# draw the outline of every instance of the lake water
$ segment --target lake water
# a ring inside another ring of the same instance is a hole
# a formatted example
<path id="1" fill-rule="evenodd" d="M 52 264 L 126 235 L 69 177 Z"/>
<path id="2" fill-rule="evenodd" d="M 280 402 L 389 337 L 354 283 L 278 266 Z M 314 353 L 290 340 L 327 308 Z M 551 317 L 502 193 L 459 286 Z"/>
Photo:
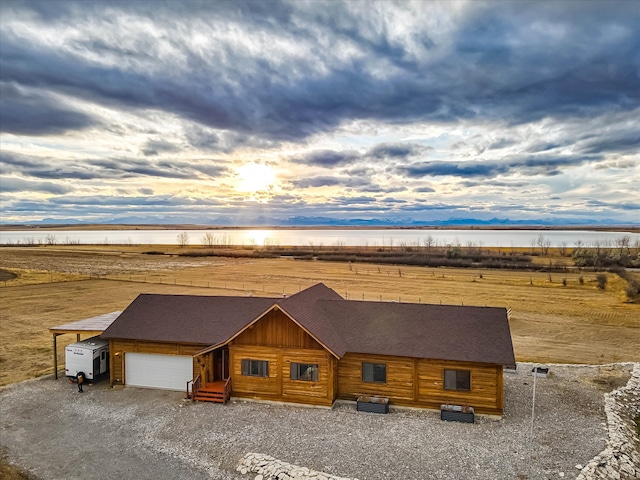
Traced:
<path id="1" fill-rule="evenodd" d="M 213 245 L 278 246 L 383 246 L 424 245 L 429 237 L 433 240 L 433 245 L 469 245 L 489 247 L 530 247 L 541 234 L 551 247 L 565 245 L 572 248 L 578 242 L 590 247 L 598 243 L 605 245 L 615 245 L 616 240 L 624 236 L 630 236 L 630 245 L 640 244 L 640 233 L 557 230 L 460 230 L 452 229 L 432 230 L 410 229 L 219 229 L 214 230 L 186 230 L 190 246 L 202 246 L 205 235 L 210 235 Z M 0 244 L 46 244 L 48 235 L 54 236 L 57 244 L 131 244 L 144 245 L 179 244 L 178 236 L 183 230 L 55 230 L 43 229 L 38 230 L 0 231 Z"/>

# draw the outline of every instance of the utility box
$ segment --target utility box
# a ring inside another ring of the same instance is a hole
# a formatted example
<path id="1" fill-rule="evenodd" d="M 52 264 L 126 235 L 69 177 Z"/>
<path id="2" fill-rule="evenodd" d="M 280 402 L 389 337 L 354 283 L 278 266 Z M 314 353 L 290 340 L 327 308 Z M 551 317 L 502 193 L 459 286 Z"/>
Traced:
<path id="1" fill-rule="evenodd" d="M 108 340 L 103 340 L 97 336 L 71 344 L 66 347 L 65 358 L 65 373 L 68 378 L 72 379 L 76 379 L 81 372 L 86 380 L 93 380 L 99 376 L 108 372 L 109 366 L 109 344 Z"/>

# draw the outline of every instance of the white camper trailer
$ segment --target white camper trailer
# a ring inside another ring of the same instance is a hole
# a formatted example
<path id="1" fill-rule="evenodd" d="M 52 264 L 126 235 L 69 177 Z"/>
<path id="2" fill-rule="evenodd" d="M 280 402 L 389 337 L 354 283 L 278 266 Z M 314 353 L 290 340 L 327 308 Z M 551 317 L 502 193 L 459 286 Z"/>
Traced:
<path id="1" fill-rule="evenodd" d="M 86 380 L 92 380 L 102 374 L 108 372 L 109 352 L 109 341 L 101 339 L 97 336 L 85 340 L 71 344 L 66 347 L 65 366 L 65 373 L 68 378 L 72 379 L 76 379 L 81 372 Z"/>

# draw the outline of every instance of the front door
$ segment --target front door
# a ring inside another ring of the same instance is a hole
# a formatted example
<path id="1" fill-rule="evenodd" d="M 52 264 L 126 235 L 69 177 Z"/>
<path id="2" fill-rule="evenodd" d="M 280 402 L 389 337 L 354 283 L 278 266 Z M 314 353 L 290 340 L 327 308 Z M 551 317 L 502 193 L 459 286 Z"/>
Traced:
<path id="1" fill-rule="evenodd" d="M 214 366 L 213 373 L 214 371 L 214 376 L 213 381 L 218 381 L 225 380 L 229 378 L 229 352 L 228 347 L 223 347 L 218 349 L 213 352 Z"/>

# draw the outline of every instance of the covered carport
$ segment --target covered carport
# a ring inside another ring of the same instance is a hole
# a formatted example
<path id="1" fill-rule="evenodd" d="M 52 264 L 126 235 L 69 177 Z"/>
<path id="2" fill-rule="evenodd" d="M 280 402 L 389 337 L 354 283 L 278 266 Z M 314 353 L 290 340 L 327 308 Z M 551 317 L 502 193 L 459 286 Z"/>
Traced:
<path id="1" fill-rule="evenodd" d="M 48 328 L 53 336 L 53 359 L 54 373 L 56 380 L 58 377 L 58 364 L 57 337 L 66 334 L 75 334 L 77 342 L 81 340 L 81 335 L 85 335 L 86 338 L 102 334 L 105 329 L 110 326 L 113 321 L 122 313 L 121 310 L 109 313 L 54 327 Z"/>

